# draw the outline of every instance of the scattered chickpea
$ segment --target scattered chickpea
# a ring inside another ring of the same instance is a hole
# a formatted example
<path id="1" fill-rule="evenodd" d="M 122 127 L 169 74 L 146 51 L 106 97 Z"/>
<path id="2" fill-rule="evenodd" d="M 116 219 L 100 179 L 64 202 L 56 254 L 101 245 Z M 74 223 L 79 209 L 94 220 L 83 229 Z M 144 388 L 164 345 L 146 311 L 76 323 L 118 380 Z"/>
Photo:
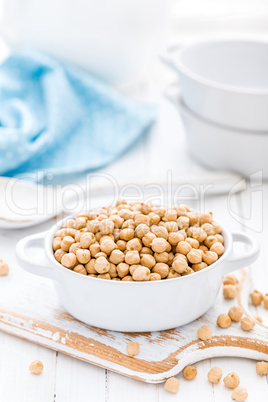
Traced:
<path id="1" fill-rule="evenodd" d="M 204 341 L 205 340 L 211 340 L 212 338 L 212 331 L 210 327 L 205 325 L 204 325 L 198 329 L 197 332 L 198 338 Z"/>
<path id="2" fill-rule="evenodd" d="M 43 365 L 41 361 L 37 360 L 34 361 L 30 364 L 29 369 L 32 374 L 38 375 L 42 373 L 43 369 Z"/>
<path id="3" fill-rule="evenodd" d="M 241 402 L 245 401 L 247 399 L 248 395 L 247 391 L 245 387 L 238 387 L 233 391 L 232 395 L 232 399 L 236 401 Z"/>
<path id="4" fill-rule="evenodd" d="M 237 293 L 237 287 L 234 285 L 224 285 L 223 288 L 223 295 L 225 299 L 234 299 L 236 297 Z"/>
<path id="5" fill-rule="evenodd" d="M 236 285 L 238 282 L 237 278 L 233 275 L 226 275 L 225 277 L 224 275 L 223 281 L 223 285 Z"/>
<path id="6" fill-rule="evenodd" d="M 165 390 L 169 392 L 174 394 L 178 392 L 179 388 L 180 385 L 179 380 L 174 377 L 170 377 L 172 378 L 167 379 L 164 386 Z"/>
<path id="7" fill-rule="evenodd" d="M 140 350 L 140 346 L 138 342 L 130 342 L 129 344 L 128 342 L 126 349 L 127 349 L 127 353 L 132 357 L 138 354 Z"/>
<path id="8" fill-rule="evenodd" d="M 184 368 L 183 373 L 184 378 L 186 378 L 188 380 L 193 380 L 197 375 L 197 371 L 196 366 L 188 366 Z"/>
<path id="9" fill-rule="evenodd" d="M 211 383 L 218 384 L 220 381 L 222 377 L 222 370 L 218 367 L 214 367 L 209 371 L 208 375 L 208 379 Z"/>
<path id="10" fill-rule="evenodd" d="M 228 314 L 232 321 L 239 322 L 241 319 L 243 315 L 243 309 L 239 306 L 234 306 L 230 308 Z"/>
<path id="11" fill-rule="evenodd" d="M 241 320 L 241 328 L 245 331 L 250 331 L 255 325 L 255 320 L 253 318 L 246 316 L 244 316 Z"/>
<path id="12" fill-rule="evenodd" d="M 260 292 L 256 290 L 254 290 L 250 295 L 251 301 L 254 306 L 258 306 L 262 303 L 263 299 L 263 294 Z"/>
<path id="13" fill-rule="evenodd" d="M 7 276 L 9 273 L 9 267 L 7 263 L 5 261 L 1 260 L 0 261 L 0 276 Z"/>
<path id="14" fill-rule="evenodd" d="M 234 372 L 230 372 L 226 377 L 224 377 L 223 381 L 226 387 L 232 389 L 233 389 L 237 388 L 240 383 L 240 379 L 238 375 Z"/>
<path id="15" fill-rule="evenodd" d="M 263 298 L 264 306 L 267 310 L 268 308 L 268 294 L 265 294 Z"/>
<path id="16" fill-rule="evenodd" d="M 228 314 L 220 314 L 217 319 L 217 325 L 218 325 L 222 328 L 226 328 L 230 327 L 231 323 L 231 319 Z"/>
<path id="17" fill-rule="evenodd" d="M 268 362 L 262 361 L 263 362 L 258 362 L 256 365 L 256 370 L 257 374 L 262 376 L 264 375 L 268 375 Z"/>
<path id="18" fill-rule="evenodd" d="M 263 321 L 262 317 L 258 315 L 254 315 L 255 320 L 259 322 L 260 323 L 264 322 Z"/>

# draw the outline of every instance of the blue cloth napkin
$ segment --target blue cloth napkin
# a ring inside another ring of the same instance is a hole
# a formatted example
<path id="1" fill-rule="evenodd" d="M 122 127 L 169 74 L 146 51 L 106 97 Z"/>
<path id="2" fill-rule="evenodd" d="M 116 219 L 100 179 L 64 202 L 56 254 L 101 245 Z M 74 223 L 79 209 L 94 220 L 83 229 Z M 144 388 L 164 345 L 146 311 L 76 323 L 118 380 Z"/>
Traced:
<path id="1" fill-rule="evenodd" d="M 70 174 L 93 170 L 103 167 L 117 158 L 133 145 L 144 132 L 149 128 L 156 118 L 156 107 L 151 105 L 138 103 L 127 99 L 92 75 L 73 67 L 68 66 L 44 54 L 34 51 L 20 51 L 12 54 L 0 67 L 0 175 L 14 176 L 26 172 L 40 171 L 45 174 L 49 172 L 56 174 Z"/>

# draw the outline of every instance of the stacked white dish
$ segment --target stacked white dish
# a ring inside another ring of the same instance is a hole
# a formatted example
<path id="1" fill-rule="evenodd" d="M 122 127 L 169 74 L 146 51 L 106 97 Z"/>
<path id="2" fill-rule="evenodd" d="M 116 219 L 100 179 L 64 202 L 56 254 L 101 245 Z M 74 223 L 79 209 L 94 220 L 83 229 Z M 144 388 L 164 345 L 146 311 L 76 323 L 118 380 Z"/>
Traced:
<path id="1" fill-rule="evenodd" d="M 262 170 L 263 177 L 268 178 L 268 159 L 266 155 L 266 149 L 268 149 L 268 42 L 233 40 L 219 40 L 191 45 L 181 50 L 175 47 L 171 50 L 165 60 L 180 75 L 180 98 L 177 103 L 183 122 L 190 152 L 195 159 L 211 168 L 232 170 L 248 176 Z"/>

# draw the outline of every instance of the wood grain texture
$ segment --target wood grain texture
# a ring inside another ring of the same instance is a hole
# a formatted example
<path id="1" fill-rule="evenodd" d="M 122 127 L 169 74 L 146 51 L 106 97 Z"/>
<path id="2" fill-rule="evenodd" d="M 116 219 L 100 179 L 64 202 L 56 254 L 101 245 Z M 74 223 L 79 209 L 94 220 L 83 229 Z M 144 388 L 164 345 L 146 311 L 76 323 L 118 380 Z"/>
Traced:
<path id="1" fill-rule="evenodd" d="M 264 326 L 257 323 L 253 331 L 246 333 L 240 330 L 239 324 L 233 323 L 231 327 L 225 330 L 219 328 L 215 325 L 217 316 L 226 309 L 225 302 L 220 294 L 214 307 L 206 314 L 194 322 L 183 327 L 171 330 L 151 333 L 138 333 L 130 334 L 103 330 L 83 324 L 62 310 L 53 289 L 49 283 L 39 283 L 35 285 L 34 291 L 28 292 L 27 283 L 23 286 L 24 291 L 18 294 L 16 280 L 5 283 L 4 287 L 0 283 L 0 329 L 4 331 L 85 361 L 131 377 L 143 381 L 157 383 L 177 374 L 187 365 L 213 356 L 241 356 L 250 358 L 261 359 L 267 358 L 268 352 L 267 330 Z M 213 336 L 211 341 L 202 341 L 197 338 L 196 332 L 199 327 L 204 324 L 212 326 Z M 128 356 L 126 352 L 127 343 L 134 340 L 139 342 L 141 349 L 139 354 L 135 359 Z M 240 275 L 242 294 L 247 278 L 244 270 Z M 5 307 L 9 305 L 9 310 Z"/>

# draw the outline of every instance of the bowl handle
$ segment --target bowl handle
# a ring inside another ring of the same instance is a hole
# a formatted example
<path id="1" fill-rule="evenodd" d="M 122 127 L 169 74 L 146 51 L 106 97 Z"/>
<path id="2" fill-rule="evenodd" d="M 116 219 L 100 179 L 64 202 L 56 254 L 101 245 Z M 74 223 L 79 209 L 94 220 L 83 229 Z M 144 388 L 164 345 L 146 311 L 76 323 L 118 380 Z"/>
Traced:
<path id="1" fill-rule="evenodd" d="M 251 264 L 258 258 L 260 250 L 259 244 L 255 238 L 247 234 L 243 233 L 232 233 L 233 242 L 240 242 L 246 244 L 251 248 L 249 250 L 242 253 L 236 253 L 232 252 L 229 257 L 225 260 L 225 274 L 245 267 Z"/>
<path id="2" fill-rule="evenodd" d="M 55 279 L 55 271 L 51 265 L 51 264 L 44 254 L 44 240 L 47 232 L 42 232 L 37 234 L 31 235 L 24 238 L 19 241 L 16 246 L 16 253 L 17 259 L 21 267 L 25 270 L 33 274 L 45 277 L 52 279 Z M 28 251 L 34 248 L 40 248 L 41 253 L 40 254 L 40 258 L 38 258 L 38 262 L 35 262 L 35 259 L 30 257 Z"/>

